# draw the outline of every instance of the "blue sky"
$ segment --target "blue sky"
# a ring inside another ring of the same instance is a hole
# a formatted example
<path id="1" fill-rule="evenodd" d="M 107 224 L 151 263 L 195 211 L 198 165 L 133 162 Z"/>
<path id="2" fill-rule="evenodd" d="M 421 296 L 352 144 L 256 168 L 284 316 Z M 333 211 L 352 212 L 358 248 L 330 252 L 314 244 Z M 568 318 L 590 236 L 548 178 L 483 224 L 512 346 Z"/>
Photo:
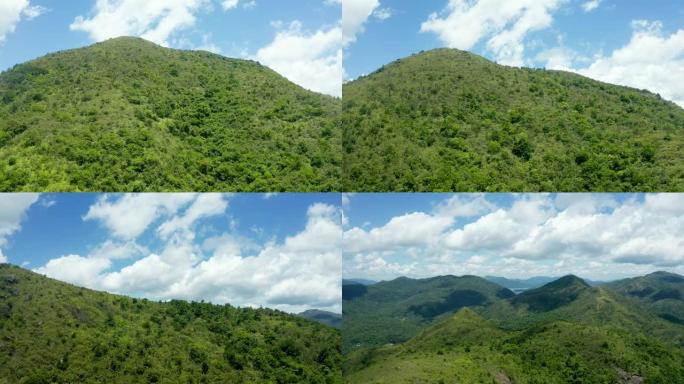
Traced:
<path id="1" fill-rule="evenodd" d="M 159 299 L 179 298 L 254 306 L 267 306 L 295 312 L 316 307 L 339 312 L 340 264 L 339 243 L 341 239 L 339 207 L 340 197 L 334 194 L 241 194 L 231 195 L 209 194 L 145 194 L 139 195 L 103 194 L 0 194 L 0 259 L 75 284 L 122 294 Z"/>
<path id="2" fill-rule="evenodd" d="M 299 0 L 292 2 L 271 0 L 146 0 L 146 10 L 139 0 L 72 0 L 68 1 L 48 0 L 3 0 L 0 10 L 7 16 L 0 18 L 0 70 L 4 70 L 14 65 L 55 51 L 81 47 L 109 38 L 124 35 L 141 36 L 160 44 L 174 48 L 209 50 L 226 56 L 258 59 L 298 84 L 310 89 L 339 96 L 341 83 L 341 5 L 322 0 Z M 315 73 L 303 74 L 297 69 L 303 65 L 310 67 Z M 162 29 L 161 24 L 170 26 Z M 306 54 L 299 54 L 304 49 Z"/>
<path id="3" fill-rule="evenodd" d="M 371 72 L 392 61 L 424 50 L 443 47 L 457 48 L 474 52 L 503 64 L 519 66 L 529 66 L 574 71 L 589 77 L 613 83 L 648 89 L 684 106 L 684 2 L 671 0 L 449 0 L 410 1 L 406 0 L 345 0 L 345 52 L 344 65 L 347 78 L 352 79 Z"/>
<path id="4" fill-rule="evenodd" d="M 346 194 L 342 202 L 344 212 L 343 271 L 344 278 L 367 278 L 375 280 L 386 280 L 401 276 L 422 277 L 450 274 L 498 275 L 513 278 L 525 278 L 535 276 L 559 276 L 571 273 L 595 280 L 607 280 L 644 274 L 659 270 L 684 273 L 684 256 L 681 252 L 684 242 L 684 196 L 677 194 L 367 194 Z"/>

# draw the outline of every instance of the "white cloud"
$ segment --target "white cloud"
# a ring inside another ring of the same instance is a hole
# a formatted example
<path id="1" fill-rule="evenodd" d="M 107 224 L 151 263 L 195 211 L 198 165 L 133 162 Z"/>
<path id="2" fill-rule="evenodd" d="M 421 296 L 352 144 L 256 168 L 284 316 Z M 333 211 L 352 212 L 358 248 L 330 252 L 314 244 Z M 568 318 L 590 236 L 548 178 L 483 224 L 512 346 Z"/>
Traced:
<path id="1" fill-rule="evenodd" d="M 3 43 L 6 39 L 7 35 L 14 32 L 17 24 L 20 22 L 22 18 L 29 20 L 39 16 L 47 11 L 45 7 L 30 4 L 29 0 L 3 0 L 0 4 L 0 43 Z"/>
<path id="2" fill-rule="evenodd" d="M 453 222 L 453 218 L 444 216 L 434 216 L 420 212 L 415 212 L 393 218 L 383 226 L 367 230 L 356 227 L 344 232 L 344 252 L 363 252 L 410 247 L 427 246 L 434 243 Z"/>
<path id="3" fill-rule="evenodd" d="M 435 210 L 437 214 L 441 216 L 462 217 L 469 217 L 478 216 L 484 213 L 494 210 L 495 205 L 490 202 L 486 199 L 486 195 L 482 194 L 477 195 L 465 194 L 454 194 L 453 196 L 437 205 Z"/>
<path id="4" fill-rule="evenodd" d="M 160 299 L 207 300 L 216 303 L 229 303 L 242 306 L 268 306 L 292 312 L 318 308 L 341 312 L 341 245 L 342 233 L 339 207 L 322 204 L 312 204 L 307 210 L 305 228 L 277 242 L 273 241 L 259 245 L 250 240 L 226 232 L 197 244 L 195 227 L 208 217 L 224 213 L 228 206 L 226 198 L 215 194 L 199 194 L 185 208 L 171 209 L 186 198 L 170 199 L 160 195 L 149 195 L 165 201 L 156 203 L 133 195 L 114 200 L 103 198 L 96 203 L 94 212 L 103 213 L 103 220 L 109 220 L 111 230 L 120 232 L 121 227 L 129 218 L 113 224 L 114 211 L 128 212 L 131 207 L 152 206 L 165 212 L 164 217 L 169 216 L 154 232 L 164 244 L 160 252 L 152 253 L 133 242 L 108 241 L 94 249 L 88 256 L 70 255 L 51 260 L 35 271 L 72 283 L 111 292 Z M 146 217 L 134 232 L 138 233 L 153 222 L 151 210 L 141 209 Z M 131 261 L 121 268 L 112 270 L 112 260 L 128 260 L 132 257 Z"/>
<path id="5" fill-rule="evenodd" d="M 393 14 L 392 9 L 388 8 L 379 8 L 375 10 L 374 10 L 372 14 L 375 18 L 381 21 L 383 21 L 389 19 Z"/>
<path id="6" fill-rule="evenodd" d="M 4 194 L 0 194 L 0 262 L 8 262 L 7 257 L 3 254 L 2 249 L 6 244 L 9 237 L 21 229 L 21 223 L 24 219 L 29 208 L 39 200 L 39 194 L 27 193 L 8 193 Z"/>
<path id="7" fill-rule="evenodd" d="M 324 27 L 314 32 L 310 32 L 303 30 L 301 22 L 295 20 L 285 29 L 278 31 L 273 41 L 257 51 L 255 59 L 263 63 L 298 85 L 310 90 L 335 96 L 341 96 L 342 88 L 342 29 L 338 26 Z"/>
<path id="8" fill-rule="evenodd" d="M 590 0 L 582 4 L 582 9 L 586 12 L 590 12 L 598 8 L 603 0 Z"/>
<path id="9" fill-rule="evenodd" d="M 355 42 L 358 34 L 363 32 L 364 25 L 368 19 L 380 5 L 380 0 L 345 0 L 342 4 L 343 8 L 342 12 L 343 38 L 343 43 L 345 46 Z M 382 14 L 378 17 L 382 19 Z"/>
<path id="10" fill-rule="evenodd" d="M 200 219 L 212 216 L 223 214 L 228 207 L 228 202 L 222 194 L 214 193 L 205 193 L 199 195 L 189 208 L 185 211 L 183 215 L 174 217 L 170 220 L 162 224 L 157 230 L 161 238 L 167 238 L 175 232 L 181 230 L 186 230 L 192 227 L 195 222 Z"/>
<path id="11" fill-rule="evenodd" d="M 237 7 L 239 3 L 239 0 L 223 0 L 222 5 L 225 10 L 227 10 L 232 9 Z"/>
<path id="12" fill-rule="evenodd" d="M 90 257 L 95 258 L 114 260 L 120 260 L 134 258 L 145 254 L 149 252 L 146 247 L 140 245 L 132 241 L 124 242 L 123 243 L 110 240 L 106 240 L 105 242 L 99 245 L 90 252 Z"/>
<path id="13" fill-rule="evenodd" d="M 658 21 L 637 20 L 632 23 L 633 33 L 631 39 L 625 46 L 615 50 L 610 56 L 600 56 L 592 63 L 588 67 L 575 69 L 576 72 L 591 78 L 611 83 L 640 88 L 644 88 L 660 94 L 665 98 L 671 100 L 684 108 L 684 80 L 684 30 L 681 29 L 669 35 L 662 34 L 662 23 Z"/>
<path id="14" fill-rule="evenodd" d="M 113 233 L 116 237 L 124 239 L 134 239 L 143 233 L 151 224 L 162 216 L 175 214 L 177 210 L 195 199 L 196 194 L 126 194 L 118 197 L 104 195 L 92 206 L 84 217 L 84 220 L 98 220 Z"/>
<path id="15" fill-rule="evenodd" d="M 40 16 L 45 13 L 48 12 L 48 8 L 39 5 L 36 5 L 32 6 L 25 7 L 22 13 L 26 18 L 27 20 L 31 20 L 35 18 Z"/>
<path id="16" fill-rule="evenodd" d="M 434 32 L 448 47 L 469 50 L 484 39 L 487 39 L 486 46 L 487 50 L 493 53 L 498 61 L 504 64 L 522 66 L 524 62 L 525 39 L 529 33 L 550 27 L 553 21 L 552 13 L 563 4 L 565 0 L 511 0 L 504 2 L 497 0 L 450 0 L 446 9 L 442 14 L 434 13 L 421 26 L 421 32 Z"/>
<path id="17" fill-rule="evenodd" d="M 211 4 L 206 0 L 147 0 L 143 2 L 136 0 L 97 0 L 93 9 L 91 17 L 78 16 L 70 26 L 70 30 L 87 32 L 93 40 L 100 41 L 119 36 L 138 36 L 162 45 L 169 46 L 168 39 L 176 32 L 193 26 L 196 22 L 195 14 L 206 5 Z"/>
<path id="18" fill-rule="evenodd" d="M 108 268 L 111 263 L 108 259 L 83 257 L 78 255 L 69 255 L 49 260 L 46 265 L 35 270 L 35 272 L 60 280 L 87 287 L 92 286 L 93 282 L 97 280 L 100 274 Z"/>
<path id="19" fill-rule="evenodd" d="M 404 225 L 383 225 L 366 231 L 355 228 L 344 233 L 345 275 L 378 278 L 396 277 L 397 273 L 414 276 L 431 276 L 450 273 L 459 274 L 502 275 L 510 277 L 527 277 L 535 275 L 556 275 L 575 273 L 589 278 L 608 279 L 646 273 L 665 268 L 684 274 L 684 194 L 651 194 L 639 199 L 635 196 L 615 200 L 618 196 L 599 194 L 561 194 L 556 196 L 532 194 L 515 196 L 511 206 L 499 206 L 491 212 L 484 210 L 481 216 L 456 221 L 452 224 L 430 228 L 424 225 L 422 233 L 415 223 L 408 222 L 408 216 L 419 222 L 429 222 L 434 216 L 424 213 L 395 216 L 388 223 L 398 222 Z M 460 197 L 463 206 L 467 206 L 467 198 Z M 449 207 L 448 200 L 437 207 Z M 414 229 L 421 233 L 412 238 Z"/>

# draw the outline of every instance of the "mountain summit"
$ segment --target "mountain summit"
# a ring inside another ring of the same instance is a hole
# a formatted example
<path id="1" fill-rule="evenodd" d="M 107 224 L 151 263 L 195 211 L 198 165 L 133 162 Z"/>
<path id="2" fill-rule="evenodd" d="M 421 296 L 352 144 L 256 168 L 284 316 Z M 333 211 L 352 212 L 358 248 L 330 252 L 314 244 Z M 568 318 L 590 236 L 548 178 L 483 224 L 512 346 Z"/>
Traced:
<path id="1" fill-rule="evenodd" d="M 341 160 L 339 118 L 340 100 L 307 91 L 257 62 L 228 58 L 207 52 L 168 49 L 138 38 L 121 37 L 83 48 L 54 53 L 16 66 L 0 75 L 0 190 L 81 191 L 283 191 L 329 191 L 337 188 Z"/>
<path id="2" fill-rule="evenodd" d="M 573 73 L 502 66 L 470 53 L 452 49 L 437 49 L 395 61 L 372 73 L 344 85 L 344 187 L 351 191 L 643 191 L 684 191 L 683 161 L 680 155 L 684 142 L 684 109 L 650 92 L 603 83 Z"/>

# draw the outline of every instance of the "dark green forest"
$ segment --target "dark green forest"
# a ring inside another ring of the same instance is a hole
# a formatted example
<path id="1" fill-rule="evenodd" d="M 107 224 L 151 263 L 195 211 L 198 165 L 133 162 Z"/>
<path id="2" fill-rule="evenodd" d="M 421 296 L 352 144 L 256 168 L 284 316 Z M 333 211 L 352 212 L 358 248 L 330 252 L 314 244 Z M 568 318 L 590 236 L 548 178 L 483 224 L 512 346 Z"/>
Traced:
<path id="1" fill-rule="evenodd" d="M 343 189 L 350 191 L 532 191 L 684 191 L 684 109 L 647 91 L 611 85 L 566 72 L 501 66 L 473 54 L 451 49 L 437 49 L 392 62 L 369 75 L 343 85 Z"/>
<path id="2" fill-rule="evenodd" d="M 341 338 L 338 330 L 300 317 L 269 309 L 253 309 L 184 301 L 157 302 L 103 293 L 59 282 L 8 264 L 0 264 L 0 383 L 44 384 L 61 383 L 311 383 L 329 384 L 341 382 Z"/>
<path id="3" fill-rule="evenodd" d="M 683 300 L 672 297 L 684 287 L 684 276 L 659 272 L 654 274 L 593 287 L 578 277 L 566 276 L 538 288 L 527 290 L 517 295 L 503 294 L 507 289 L 500 287 L 502 294 L 492 297 L 490 283 L 473 276 L 456 277 L 448 276 L 417 280 L 402 278 L 369 286 L 365 293 L 356 292 L 343 300 L 345 349 L 344 380 L 348 383 L 483 383 L 489 384 L 540 383 L 684 383 L 684 327 L 679 321 L 662 315 L 652 303 L 664 300 Z M 452 292 L 463 292 L 464 284 L 486 299 L 467 305 L 452 302 Z M 647 302 L 637 294 L 623 294 L 621 289 L 635 285 L 654 294 Z M 419 306 L 435 307 L 435 303 L 443 305 L 437 313 L 410 315 Z M 384 321 L 386 328 L 395 328 L 395 333 L 377 334 Z M 395 326 L 398 320 L 414 323 L 412 327 L 403 329 Z M 397 295 L 389 296 L 390 287 L 405 286 Z M 349 332 L 357 333 L 353 345 L 345 343 Z M 381 298 L 385 300 L 382 306 L 369 304 Z M 391 312 L 405 316 L 398 319 Z"/>
<path id="4" fill-rule="evenodd" d="M 55 53 L 14 67 L 0 75 L 0 191 L 264 191 L 330 191 L 339 189 L 341 158 L 340 100 L 304 90 L 258 62 L 227 58 L 207 52 L 166 49 L 137 38 L 117 38 L 85 48 Z"/>

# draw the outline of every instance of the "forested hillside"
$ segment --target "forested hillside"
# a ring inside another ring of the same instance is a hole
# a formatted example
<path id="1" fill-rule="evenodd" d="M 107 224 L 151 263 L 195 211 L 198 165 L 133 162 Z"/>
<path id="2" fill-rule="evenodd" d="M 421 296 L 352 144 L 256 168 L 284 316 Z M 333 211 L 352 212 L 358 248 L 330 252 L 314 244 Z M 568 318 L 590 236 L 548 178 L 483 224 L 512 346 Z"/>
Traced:
<path id="1" fill-rule="evenodd" d="M 684 109 L 650 92 L 602 83 L 572 73 L 501 66 L 473 54 L 451 49 L 438 49 L 395 61 L 371 74 L 344 85 L 343 130 L 344 162 L 343 171 L 344 189 L 354 191 L 677 191 L 684 191 Z"/>
<path id="2" fill-rule="evenodd" d="M 631 279 L 612 285 L 592 287 L 579 277 L 567 276 L 521 294 L 490 301 L 484 305 L 454 306 L 435 322 L 422 322 L 416 336 L 401 344 L 386 344 L 380 347 L 366 348 L 360 342 L 345 356 L 344 379 L 347 383 L 367 382 L 375 383 L 547 383 L 684 383 L 684 326 L 659 314 L 659 308 L 618 293 L 616 288 L 639 282 L 640 289 L 657 291 L 665 277 L 670 290 L 679 290 L 684 283 L 684 278 L 673 274 L 657 273 L 644 277 Z M 369 307 L 364 319 L 370 319 L 368 329 L 377 325 L 373 321 L 388 309 L 373 311 Z M 406 306 L 401 300 L 388 299 L 384 307 L 394 307 L 395 311 Z M 364 329 L 364 324 L 350 324 L 345 316 L 343 335 L 350 329 Z M 394 327 L 393 323 L 386 322 L 387 327 Z"/>
<path id="3" fill-rule="evenodd" d="M 0 383 L 277 383 L 341 383 L 340 334 L 337 330 L 300 317 L 269 309 L 252 309 L 204 303 L 174 301 L 161 303 L 98 292 L 59 282 L 8 264 L 0 264 Z"/>
<path id="4" fill-rule="evenodd" d="M 345 352 L 362 347 L 381 346 L 388 343 L 398 343 L 403 342 L 416 335 L 421 329 L 446 317 L 462 307 L 477 307 L 486 306 L 505 298 L 514 297 L 514 292 L 476 276 L 441 276 L 427 279 L 412 279 L 403 277 L 367 286 L 347 283 L 343 287 L 343 348 Z"/>
<path id="5" fill-rule="evenodd" d="M 117 38 L 85 48 L 55 53 L 14 67 L 0 75 L 0 191 L 270 191 L 328 191 L 338 189 L 341 164 L 340 100 L 307 91 L 256 62 L 228 58 L 206 52 L 167 49 L 138 38 Z"/>

